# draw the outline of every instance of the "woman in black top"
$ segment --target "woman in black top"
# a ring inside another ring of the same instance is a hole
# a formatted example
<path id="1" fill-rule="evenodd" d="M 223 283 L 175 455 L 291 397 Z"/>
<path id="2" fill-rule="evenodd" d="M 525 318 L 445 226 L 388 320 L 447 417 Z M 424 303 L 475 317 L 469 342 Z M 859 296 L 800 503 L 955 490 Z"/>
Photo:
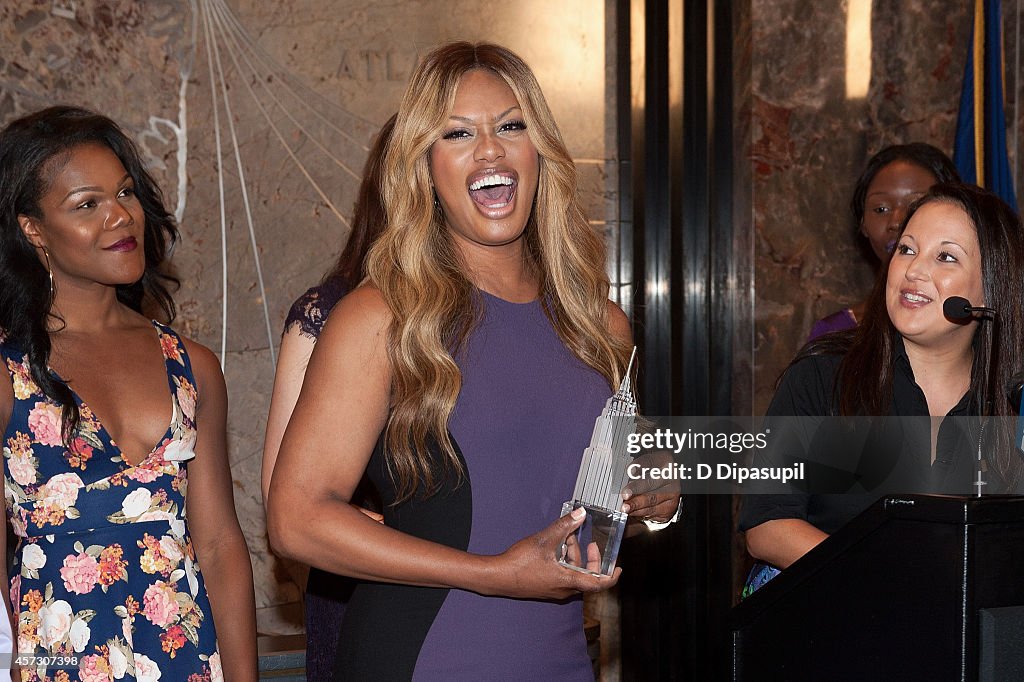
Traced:
<path id="1" fill-rule="evenodd" d="M 910 416 L 988 415 L 1009 416 L 1015 413 L 1002 389 L 1024 365 L 1024 285 L 1019 278 L 1024 265 L 1024 236 L 1018 216 L 996 196 L 971 185 L 939 184 L 910 208 L 886 274 L 879 278 L 866 306 L 866 317 L 858 329 L 825 337 L 804 348 L 782 378 L 767 415 L 772 416 L 836 416 L 877 415 Z M 870 495 L 748 495 L 739 521 L 752 557 L 783 570 L 872 503 Z M 1007 419 L 996 421 L 987 436 L 989 492 L 1016 489 L 1021 477 L 1021 463 Z M 998 324 L 975 318 L 953 321 L 943 315 L 943 302 L 954 295 L 995 309 Z M 930 468 L 955 468 L 956 435 L 944 436 L 940 429 L 937 446 L 927 441 Z M 896 447 L 909 447 L 903 440 Z"/>

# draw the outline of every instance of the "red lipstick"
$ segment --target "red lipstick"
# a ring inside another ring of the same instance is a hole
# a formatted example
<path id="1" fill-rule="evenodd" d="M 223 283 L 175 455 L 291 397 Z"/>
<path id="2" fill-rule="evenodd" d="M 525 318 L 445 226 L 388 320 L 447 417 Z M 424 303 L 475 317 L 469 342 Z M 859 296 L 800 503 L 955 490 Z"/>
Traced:
<path id="1" fill-rule="evenodd" d="M 137 240 L 133 237 L 128 237 L 123 239 L 122 239 L 109 246 L 104 248 L 104 250 L 119 252 L 129 252 L 135 250 L 137 247 Z"/>

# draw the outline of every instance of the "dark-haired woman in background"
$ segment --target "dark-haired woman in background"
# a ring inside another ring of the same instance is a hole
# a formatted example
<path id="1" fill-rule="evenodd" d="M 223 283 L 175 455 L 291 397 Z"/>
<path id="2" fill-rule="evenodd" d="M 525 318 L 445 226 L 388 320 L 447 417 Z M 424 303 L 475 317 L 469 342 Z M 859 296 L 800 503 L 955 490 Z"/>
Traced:
<path id="1" fill-rule="evenodd" d="M 862 249 L 876 269 L 885 265 L 895 242 L 897 232 L 911 203 L 925 194 L 933 184 L 959 182 L 959 177 L 951 160 L 937 148 L 924 142 L 889 146 L 876 153 L 869 161 L 857 181 L 850 203 L 850 208 Z M 809 336 L 809 340 L 830 332 L 854 328 L 864 316 L 866 302 L 862 301 L 848 308 L 844 308 L 815 322 Z"/>
<path id="2" fill-rule="evenodd" d="M 857 329 L 829 335 L 809 344 L 787 369 L 767 413 L 771 416 L 867 416 L 934 417 L 984 415 L 1011 416 L 1015 413 L 1002 389 L 1024 366 L 1024 281 L 1024 234 L 1017 214 L 993 194 L 967 184 L 936 185 L 910 209 L 884 277 L 880 277 L 867 302 L 864 321 Z M 872 503 L 865 495 L 746 495 L 740 521 L 751 556 L 783 570 Z M 1000 419 L 986 432 L 988 490 L 995 492 L 1016 491 L 1021 481 L 1021 460 L 1013 440 L 1012 420 Z M 943 302 L 954 295 L 995 309 L 999 324 L 977 319 L 953 321 L 943 316 Z M 931 452 L 903 452 L 919 466 L 923 477 L 957 463 L 936 459 L 936 443 L 930 443 Z M 950 454 L 974 458 L 971 449 Z"/>
<path id="3" fill-rule="evenodd" d="M 142 313 L 152 308 L 168 322 L 175 314 L 162 266 L 178 231 L 133 144 L 111 120 L 81 109 L 55 106 L 12 122 L 0 134 L 0 324 L 7 381 L 0 381 L 0 430 L 3 435 L 6 512 L 18 541 L 10 594 L 19 654 L 40 657 L 76 655 L 79 666 L 68 679 L 187 679 L 192 675 L 216 679 L 256 680 L 254 600 L 249 557 L 235 514 L 225 443 L 226 392 L 218 361 L 209 351 Z M 23 680 L 47 673 L 42 664 L 22 668 Z"/>
<path id="4" fill-rule="evenodd" d="M 321 283 L 309 289 L 293 303 L 288 314 L 279 354 L 263 453 L 262 490 L 266 501 L 281 441 L 301 388 L 308 361 L 330 312 L 345 294 L 359 284 L 365 275 L 364 262 L 368 249 L 387 223 L 380 192 L 383 157 L 396 120 L 394 114 L 380 130 L 366 160 L 347 242 L 337 262 Z M 312 682 L 329 678 L 345 603 L 355 584 L 353 580 L 311 568 L 305 592 L 306 657 L 306 676 Z M 364 512 L 376 519 L 383 518 L 361 507 Z M 366 501 L 360 495 L 356 500 L 365 505 Z"/>

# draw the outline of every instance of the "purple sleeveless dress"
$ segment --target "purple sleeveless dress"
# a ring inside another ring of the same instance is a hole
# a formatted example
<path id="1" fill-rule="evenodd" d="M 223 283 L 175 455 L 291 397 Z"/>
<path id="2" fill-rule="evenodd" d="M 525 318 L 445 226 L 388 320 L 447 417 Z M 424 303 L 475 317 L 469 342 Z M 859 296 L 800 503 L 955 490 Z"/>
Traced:
<path id="1" fill-rule="evenodd" d="M 611 393 L 606 379 L 574 357 L 559 339 L 539 302 L 515 304 L 481 293 L 482 315 L 457 360 L 464 382 L 448 428 L 465 467 L 466 479 L 459 486 L 450 476 L 438 494 L 390 506 L 396 494 L 378 445 L 367 471 L 381 493 L 386 524 L 399 530 L 477 554 L 497 555 L 519 540 L 543 529 L 560 516 L 562 502 L 571 497 L 584 448 L 588 445 L 594 422 Z M 450 680 L 549 679 L 593 680 L 583 629 L 581 598 L 557 602 L 489 597 L 466 591 L 361 582 L 349 602 L 338 644 L 335 680 L 387 679 Z"/>

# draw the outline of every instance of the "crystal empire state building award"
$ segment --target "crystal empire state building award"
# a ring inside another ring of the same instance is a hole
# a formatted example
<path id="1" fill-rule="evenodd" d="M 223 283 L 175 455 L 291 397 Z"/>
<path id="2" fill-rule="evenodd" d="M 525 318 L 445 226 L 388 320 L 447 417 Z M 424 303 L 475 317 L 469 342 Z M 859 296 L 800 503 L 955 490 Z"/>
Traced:
<path id="1" fill-rule="evenodd" d="M 609 575 L 613 572 L 628 516 L 622 509 L 622 492 L 627 482 L 627 470 L 632 458 L 627 451 L 627 438 L 636 431 L 637 406 L 631 383 L 630 376 L 636 352 L 634 347 L 627 370 L 618 390 L 607 402 L 595 424 L 590 444 L 584 451 L 572 500 L 563 503 L 562 516 L 582 507 L 586 509 L 587 516 L 583 524 L 563 543 L 559 562 L 568 568 L 597 575 Z"/>

